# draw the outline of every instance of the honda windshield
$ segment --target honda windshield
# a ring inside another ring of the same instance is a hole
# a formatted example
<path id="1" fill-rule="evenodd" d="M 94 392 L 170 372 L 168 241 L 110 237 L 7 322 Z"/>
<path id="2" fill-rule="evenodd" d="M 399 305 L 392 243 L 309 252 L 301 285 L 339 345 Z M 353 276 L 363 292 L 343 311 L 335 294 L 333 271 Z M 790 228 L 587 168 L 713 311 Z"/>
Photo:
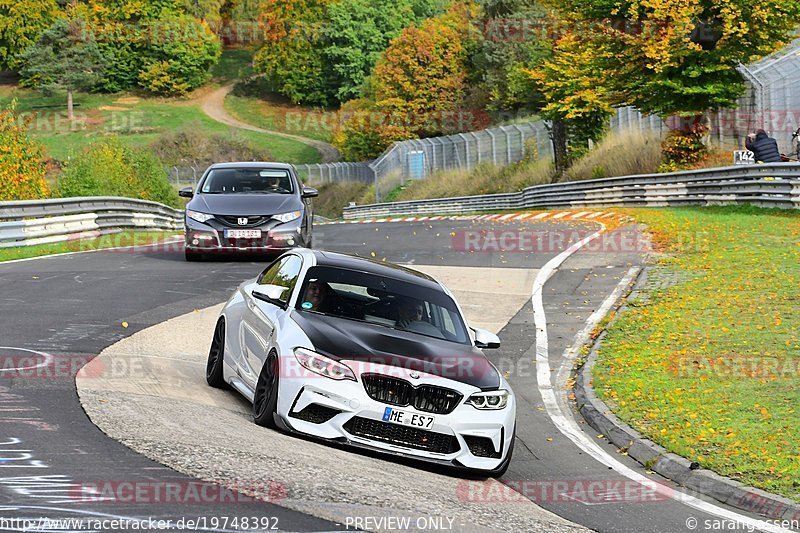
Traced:
<path id="1" fill-rule="evenodd" d="M 291 194 L 293 190 L 293 181 L 289 171 L 283 169 L 255 168 L 223 168 L 219 169 L 212 169 L 205 178 L 201 187 L 200 192 L 204 194 Z"/>

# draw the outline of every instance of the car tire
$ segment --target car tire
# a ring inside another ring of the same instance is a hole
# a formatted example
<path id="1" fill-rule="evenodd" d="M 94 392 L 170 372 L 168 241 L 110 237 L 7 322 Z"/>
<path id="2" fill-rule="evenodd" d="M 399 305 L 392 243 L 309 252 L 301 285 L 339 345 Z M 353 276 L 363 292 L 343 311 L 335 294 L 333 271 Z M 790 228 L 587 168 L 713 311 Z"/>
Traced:
<path id="1" fill-rule="evenodd" d="M 209 385 L 216 388 L 226 389 L 228 387 L 223 374 L 225 339 L 225 319 L 220 317 L 215 328 L 208 357 L 206 371 L 206 380 Z"/>
<path id="2" fill-rule="evenodd" d="M 275 420 L 277 409 L 277 403 L 279 388 L 279 367 L 277 353 L 273 350 L 269 354 L 263 366 L 257 382 L 254 398 L 253 407 L 253 412 L 254 422 L 258 425 L 270 428 L 277 428 L 277 424 Z"/>

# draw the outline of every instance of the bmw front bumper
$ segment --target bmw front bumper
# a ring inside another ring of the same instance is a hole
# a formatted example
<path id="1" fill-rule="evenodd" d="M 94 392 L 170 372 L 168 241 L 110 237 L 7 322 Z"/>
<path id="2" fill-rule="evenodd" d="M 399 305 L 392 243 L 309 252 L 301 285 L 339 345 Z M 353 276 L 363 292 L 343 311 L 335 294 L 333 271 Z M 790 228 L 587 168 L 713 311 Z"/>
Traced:
<path id="1" fill-rule="evenodd" d="M 405 369 L 369 363 L 341 361 L 355 370 L 358 381 L 346 380 L 337 381 L 311 372 L 284 358 L 282 363 L 278 412 L 285 424 L 293 431 L 383 452 L 473 470 L 480 470 L 488 473 L 499 468 L 509 452 L 514 434 L 515 414 L 515 399 L 506 382 L 500 386 L 510 392 L 506 407 L 498 410 L 480 410 L 464 402 L 473 394 L 481 391 L 476 387 L 454 380 L 420 372 L 416 379 Z M 410 405 L 401 406 L 374 400 L 367 392 L 362 378 L 365 374 L 383 375 L 410 382 L 414 388 L 429 385 L 456 391 L 462 396 L 456 407 L 447 414 L 419 410 Z M 387 408 L 403 411 L 408 415 L 419 415 L 435 418 L 432 426 L 426 429 L 402 425 L 386 421 Z"/>

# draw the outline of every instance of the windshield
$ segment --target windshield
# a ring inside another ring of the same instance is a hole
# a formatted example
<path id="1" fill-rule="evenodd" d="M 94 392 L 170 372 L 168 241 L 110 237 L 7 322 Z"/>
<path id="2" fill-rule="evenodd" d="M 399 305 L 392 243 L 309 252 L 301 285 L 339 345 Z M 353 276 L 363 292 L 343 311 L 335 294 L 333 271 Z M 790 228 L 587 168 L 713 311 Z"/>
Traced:
<path id="1" fill-rule="evenodd" d="M 454 302 L 446 293 L 403 281 L 367 273 L 331 267 L 313 267 L 308 272 L 297 303 L 298 310 L 371 323 L 379 326 L 401 330 L 439 339 L 465 344 L 469 343 L 466 328 Z"/>
<path id="2" fill-rule="evenodd" d="M 240 194 L 244 193 L 271 194 L 290 194 L 294 191 L 290 173 L 286 169 L 252 168 L 224 168 L 222 169 L 212 169 L 208 174 L 202 184 L 201 193 L 210 194 Z"/>

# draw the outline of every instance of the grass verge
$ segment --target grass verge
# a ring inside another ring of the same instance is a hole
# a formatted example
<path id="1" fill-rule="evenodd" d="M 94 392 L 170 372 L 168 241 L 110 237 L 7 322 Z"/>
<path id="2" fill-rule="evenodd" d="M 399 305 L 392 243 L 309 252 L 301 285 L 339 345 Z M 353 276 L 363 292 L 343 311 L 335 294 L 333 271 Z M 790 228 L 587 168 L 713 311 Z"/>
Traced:
<path id="1" fill-rule="evenodd" d="M 47 244 L 4 248 L 0 248 L 0 262 L 73 252 L 131 246 L 142 246 L 154 243 L 178 234 L 174 232 L 153 231 L 155 232 L 126 231 L 117 233 L 90 238 Z"/>
<path id="2" fill-rule="evenodd" d="M 669 254 L 660 265 L 678 274 L 679 283 L 669 286 L 650 285 L 645 304 L 634 304 L 609 327 L 593 377 L 597 393 L 614 408 L 616 414 L 648 438 L 704 467 L 751 485 L 800 501 L 800 426 L 797 411 L 800 400 L 800 330 L 797 326 L 800 278 L 800 217 L 797 212 L 742 207 L 646 210 L 631 211 L 639 222 L 647 223 L 657 243 L 664 245 Z"/>

